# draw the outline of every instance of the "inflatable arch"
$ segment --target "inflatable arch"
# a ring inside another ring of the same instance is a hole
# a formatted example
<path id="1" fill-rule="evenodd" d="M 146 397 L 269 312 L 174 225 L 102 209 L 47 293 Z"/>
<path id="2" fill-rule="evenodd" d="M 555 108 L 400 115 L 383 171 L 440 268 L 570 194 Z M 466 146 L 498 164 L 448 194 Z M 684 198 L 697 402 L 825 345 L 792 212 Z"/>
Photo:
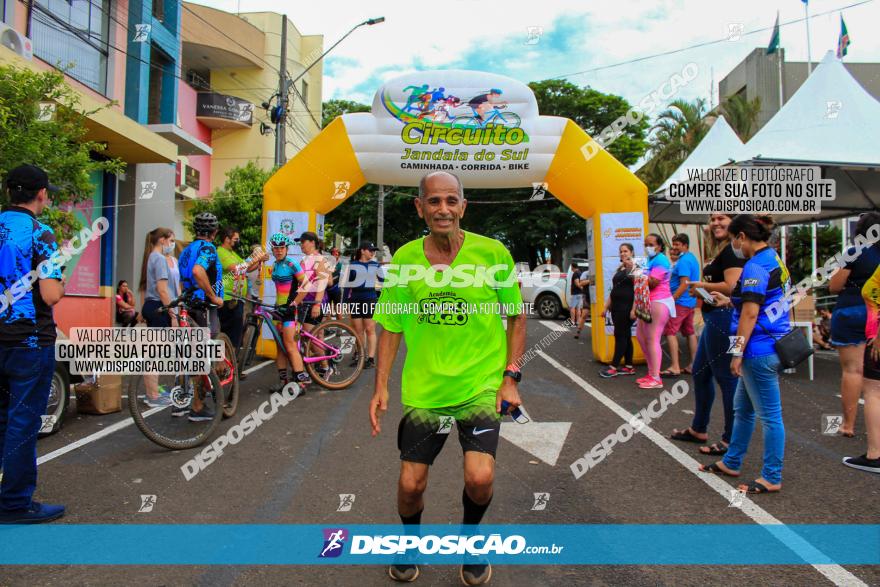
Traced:
<path id="1" fill-rule="evenodd" d="M 368 183 L 396 186 L 416 186 L 423 175 L 434 170 L 449 170 L 461 179 L 467 197 L 467 188 L 517 188 L 542 186 L 587 222 L 587 245 L 594 282 L 592 290 L 592 349 L 597 360 L 610 361 L 614 343 L 600 313 L 616 266 L 620 242 L 633 243 L 637 256 L 643 255 L 642 239 L 647 225 L 647 187 L 608 152 L 596 148 L 596 143 L 570 119 L 539 115 L 536 98 L 527 84 L 502 76 L 476 71 L 446 70 L 410 73 L 388 81 L 374 96 L 371 112 L 341 115 L 324 129 L 266 183 L 264 190 L 263 236 L 281 230 L 296 236 L 309 228 L 323 237 L 323 217 Z M 275 296 L 268 282 L 266 299 Z M 413 222 L 422 222 L 413 210 Z"/>

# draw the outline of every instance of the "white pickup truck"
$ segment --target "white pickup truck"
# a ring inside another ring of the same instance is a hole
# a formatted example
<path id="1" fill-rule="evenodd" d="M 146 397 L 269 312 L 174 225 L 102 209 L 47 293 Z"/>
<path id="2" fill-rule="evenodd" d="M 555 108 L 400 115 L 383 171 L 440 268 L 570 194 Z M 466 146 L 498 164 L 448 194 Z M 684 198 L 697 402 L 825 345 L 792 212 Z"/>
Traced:
<path id="1" fill-rule="evenodd" d="M 559 267 L 552 265 L 541 265 L 532 270 L 527 262 L 520 262 L 515 264 L 524 302 L 533 304 L 535 313 L 542 319 L 554 319 L 568 311 L 568 300 L 571 282 L 571 272 L 561 272 Z M 580 270 L 589 272 L 589 264 L 586 259 L 574 258 Z"/>

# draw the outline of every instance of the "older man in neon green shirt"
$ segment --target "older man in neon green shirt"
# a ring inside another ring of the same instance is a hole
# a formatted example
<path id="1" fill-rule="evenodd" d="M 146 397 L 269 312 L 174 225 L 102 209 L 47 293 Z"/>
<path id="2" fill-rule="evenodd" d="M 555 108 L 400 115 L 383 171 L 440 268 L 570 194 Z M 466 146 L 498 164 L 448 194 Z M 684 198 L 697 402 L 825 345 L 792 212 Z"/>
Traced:
<path id="1" fill-rule="evenodd" d="M 522 312 L 522 300 L 511 255 L 499 241 L 460 229 L 460 221 L 467 205 L 459 178 L 447 172 L 432 172 L 421 179 L 415 210 L 425 221 L 431 234 L 403 245 L 393 257 L 374 318 L 384 327 L 379 339 L 375 391 L 369 408 L 373 436 L 381 431 L 380 417 L 387 408 L 389 374 L 402 339 L 407 347 L 402 383 L 403 416 L 398 431 L 401 465 L 398 489 L 398 511 L 404 525 L 419 524 L 424 506 L 423 495 L 427 485 L 428 469 L 442 448 L 455 421 L 464 456 L 463 524 L 478 525 L 492 498 L 496 449 L 499 437 L 502 400 L 510 403 L 510 411 L 521 404 L 517 386 L 521 377 L 517 365 L 525 347 L 526 317 Z M 462 565 L 461 578 L 466 585 L 480 585 L 490 580 L 492 567 L 486 563 Z M 414 581 L 419 572 L 417 565 L 400 564 L 389 567 L 389 576 L 398 581 Z M 509 317 L 506 333 L 501 316 L 501 307 Z"/>

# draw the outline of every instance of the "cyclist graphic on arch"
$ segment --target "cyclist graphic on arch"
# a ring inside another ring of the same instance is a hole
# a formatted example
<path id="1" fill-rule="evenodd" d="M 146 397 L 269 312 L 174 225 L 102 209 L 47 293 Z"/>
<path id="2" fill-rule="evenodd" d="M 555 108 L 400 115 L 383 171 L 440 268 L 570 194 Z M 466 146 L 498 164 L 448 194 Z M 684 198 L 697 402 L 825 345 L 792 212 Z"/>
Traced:
<path id="1" fill-rule="evenodd" d="M 488 92 L 475 96 L 469 100 L 468 104 L 474 112 L 474 116 L 481 125 L 485 123 L 485 115 L 495 108 L 507 106 L 507 102 L 498 98 L 504 93 L 501 89 L 492 88 Z"/>

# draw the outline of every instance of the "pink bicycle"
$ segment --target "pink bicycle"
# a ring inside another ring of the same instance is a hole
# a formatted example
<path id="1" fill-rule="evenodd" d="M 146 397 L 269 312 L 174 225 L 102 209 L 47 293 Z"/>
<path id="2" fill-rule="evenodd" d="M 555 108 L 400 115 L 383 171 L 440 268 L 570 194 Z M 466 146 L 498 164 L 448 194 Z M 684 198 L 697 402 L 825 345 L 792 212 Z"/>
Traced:
<path id="1" fill-rule="evenodd" d="M 306 369 L 313 381 L 325 388 L 335 390 L 347 388 L 355 382 L 363 370 L 364 358 L 363 345 L 352 327 L 340 321 L 333 320 L 320 323 L 310 332 L 301 327 L 302 318 L 313 304 L 302 304 L 297 316 L 298 330 L 297 344 Z M 239 372 L 243 372 L 254 359 L 257 344 L 263 325 L 267 327 L 279 350 L 285 348 L 282 336 L 275 323 L 283 320 L 280 314 L 290 309 L 285 306 L 281 307 L 264 303 L 255 299 L 237 298 L 243 302 L 247 301 L 254 304 L 254 310 L 247 314 L 241 352 L 239 356 Z"/>

